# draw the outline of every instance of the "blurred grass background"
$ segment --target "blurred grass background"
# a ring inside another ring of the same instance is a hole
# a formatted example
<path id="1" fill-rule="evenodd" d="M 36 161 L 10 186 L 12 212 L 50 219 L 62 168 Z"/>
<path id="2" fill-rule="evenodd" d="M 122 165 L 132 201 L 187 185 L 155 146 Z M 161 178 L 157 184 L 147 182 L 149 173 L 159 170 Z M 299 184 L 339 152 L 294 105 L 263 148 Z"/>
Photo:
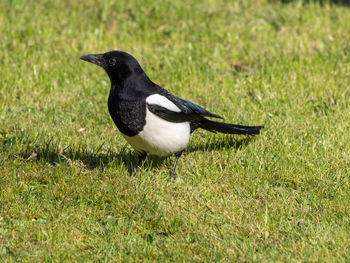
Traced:
<path id="1" fill-rule="evenodd" d="M 350 214 L 349 157 L 350 9 L 347 1 L 157 1 L 39 1 L 3 0 L 0 4 L 0 262 L 67 261 L 71 262 L 104 261 L 237 261 L 349 262 Z M 134 179 L 128 177 L 128 170 L 137 157 L 118 132 L 108 114 L 106 102 L 109 90 L 109 79 L 103 71 L 79 60 L 80 55 L 105 52 L 113 49 L 123 50 L 135 56 L 152 80 L 180 97 L 188 99 L 224 117 L 229 122 L 250 125 L 265 125 L 262 135 L 252 138 L 197 132 L 193 136 L 185 156 L 179 161 L 176 183 L 168 185 L 167 178 L 174 159 L 149 159 Z"/>

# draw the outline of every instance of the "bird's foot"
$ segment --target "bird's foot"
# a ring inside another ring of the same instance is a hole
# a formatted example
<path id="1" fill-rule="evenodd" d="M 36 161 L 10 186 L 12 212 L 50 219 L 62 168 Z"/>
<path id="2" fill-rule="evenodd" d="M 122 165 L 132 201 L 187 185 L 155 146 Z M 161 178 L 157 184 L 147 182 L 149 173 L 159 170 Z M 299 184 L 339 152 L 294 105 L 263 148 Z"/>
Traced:
<path id="1" fill-rule="evenodd" d="M 175 178 L 175 172 L 178 161 L 178 160 L 181 156 L 183 152 L 182 150 L 181 152 L 175 153 L 176 159 L 175 157 L 175 162 L 172 169 L 170 174 L 169 176 L 169 180 L 170 182 L 174 182 Z"/>

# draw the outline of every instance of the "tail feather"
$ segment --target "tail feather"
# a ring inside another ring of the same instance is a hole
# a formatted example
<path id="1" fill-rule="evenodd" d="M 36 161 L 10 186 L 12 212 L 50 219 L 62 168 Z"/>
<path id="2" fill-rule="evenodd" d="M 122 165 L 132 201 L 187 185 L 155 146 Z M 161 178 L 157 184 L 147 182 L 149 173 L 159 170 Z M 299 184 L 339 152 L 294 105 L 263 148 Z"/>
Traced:
<path id="1" fill-rule="evenodd" d="M 213 121 L 208 120 L 201 122 L 199 125 L 199 127 L 212 132 L 217 132 L 229 134 L 241 134 L 252 135 L 256 135 L 260 133 L 260 129 L 265 128 L 262 126 L 246 126 L 231 124 Z"/>

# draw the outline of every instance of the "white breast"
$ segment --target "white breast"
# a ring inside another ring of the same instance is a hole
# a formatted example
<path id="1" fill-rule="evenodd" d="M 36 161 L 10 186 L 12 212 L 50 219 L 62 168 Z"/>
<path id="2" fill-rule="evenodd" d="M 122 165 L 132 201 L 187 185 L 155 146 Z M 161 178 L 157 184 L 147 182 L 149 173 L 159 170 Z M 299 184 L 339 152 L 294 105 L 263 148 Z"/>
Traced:
<path id="1" fill-rule="evenodd" d="M 146 110 L 146 123 L 142 131 L 138 135 L 130 137 L 125 135 L 123 135 L 130 145 L 136 150 L 140 152 L 146 152 L 152 155 L 163 156 L 167 156 L 173 153 L 181 151 L 186 147 L 189 141 L 190 135 L 190 122 L 176 123 L 170 122 L 163 119 L 154 114 L 147 109 Z M 173 105 L 180 111 L 174 103 Z M 166 107 L 169 108 L 169 102 Z"/>

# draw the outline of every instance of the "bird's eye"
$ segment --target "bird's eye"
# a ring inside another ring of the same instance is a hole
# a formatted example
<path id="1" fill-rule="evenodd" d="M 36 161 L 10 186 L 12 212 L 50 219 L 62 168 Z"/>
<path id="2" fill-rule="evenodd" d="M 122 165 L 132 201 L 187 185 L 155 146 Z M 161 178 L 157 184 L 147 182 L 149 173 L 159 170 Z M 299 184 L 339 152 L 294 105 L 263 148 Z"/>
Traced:
<path id="1" fill-rule="evenodd" d="M 111 66 L 115 66 L 117 63 L 117 59 L 115 58 L 110 58 L 109 61 L 109 65 Z"/>

